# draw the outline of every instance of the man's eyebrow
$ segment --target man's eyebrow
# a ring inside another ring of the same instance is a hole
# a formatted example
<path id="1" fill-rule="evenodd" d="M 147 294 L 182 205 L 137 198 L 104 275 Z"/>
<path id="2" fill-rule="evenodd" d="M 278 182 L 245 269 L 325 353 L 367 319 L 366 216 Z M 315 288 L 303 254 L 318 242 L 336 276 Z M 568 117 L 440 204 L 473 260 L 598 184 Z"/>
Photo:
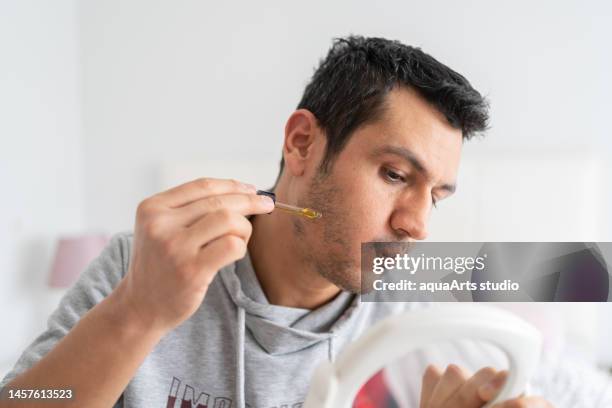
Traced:
<path id="1" fill-rule="evenodd" d="M 397 146 L 391 145 L 385 145 L 373 151 L 373 156 L 377 156 L 385 154 L 391 154 L 396 155 L 402 158 L 409 163 L 419 172 L 423 174 L 426 178 L 430 178 L 429 172 L 423 164 L 412 151 L 404 147 Z M 455 192 L 456 188 L 456 184 L 449 184 L 447 183 L 440 186 L 439 188 L 443 190 L 447 191 L 451 194 Z"/>

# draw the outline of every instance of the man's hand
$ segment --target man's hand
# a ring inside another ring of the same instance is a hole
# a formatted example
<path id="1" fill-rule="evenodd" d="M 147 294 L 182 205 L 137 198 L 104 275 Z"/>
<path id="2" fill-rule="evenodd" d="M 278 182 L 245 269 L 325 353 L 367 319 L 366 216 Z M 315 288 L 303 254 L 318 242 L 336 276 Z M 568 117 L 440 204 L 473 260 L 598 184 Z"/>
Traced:
<path id="1" fill-rule="evenodd" d="M 242 257 L 251 233 L 251 226 L 245 216 L 249 214 L 269 213 L 274 209 L 270 198 L 257 196 L 253 187 L 226 180 L 201 179 L 180 186 L 144 200 L 138 207 L 132 253 L 127 274 L 111 294 L 89 310 L 77 323 L 39 362 L 7 384 L 7 389 L 36 389 L 44 385 L 46 389 L 65 389 L 68 385 L 75 397 L 63 405 L 93 408 L 112 407 L 147 356 L 166 332 L 192 315 L 200 305 L 208 287 L 215 274 L 221 267 Z M 0 405 L 26 407 L 41 405 L 34 401 L 14 401 L 4 400 Z"/>
<path id="2" fill-rule="evenodd" d="M 436 367 L 432 365 L 428 366 L 423 376 L 420 404 L 420 408 L 480 408 L 487 402 L 492 400 L 501 389 L 507 378 L 507 371 L 498 371 L 489 367 L 482 368 L 472 376 L 460 367 L 450 364 L 443 373 Z M 553 408 L 551 404 L 539 397 L 522 397 L 496 404 L 493 408 Z"/>
<path id="3" fill-rule="evenodd" d="M 213 278 L 219 269 L 241 258 L 245 255 L 252 228 L 247 215 L 270 213 L 274 207 L 273 201 L 268 197 L 256 195 L 255 187 L 231 180 L 209 179 L 198 179 L 153 196 L 141 202 L 137 209 L 131 258 L 127 275 L 117 288 L 127 312 L 133 313 L 150 328 L 164 332 L 172 329 L 191 316 L 199 307 Z"/>

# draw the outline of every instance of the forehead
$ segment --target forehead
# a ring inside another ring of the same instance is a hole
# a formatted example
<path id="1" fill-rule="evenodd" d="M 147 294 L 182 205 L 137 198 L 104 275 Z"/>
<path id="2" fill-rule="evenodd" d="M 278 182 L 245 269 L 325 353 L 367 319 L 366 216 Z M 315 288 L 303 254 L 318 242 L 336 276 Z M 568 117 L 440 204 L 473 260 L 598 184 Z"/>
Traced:
<path id="1" fill-rule="evenodd" d="M 354 132 L 345 149 L 354 152 L 368 155 L 384 146 L 393 146 L 410 150 L 433 174 L 437 174 L 439 178 L 454 179 L 458 169 L 462 145 L 462 131 L 450 125 L 445 116 L 412 89 L 404 87 L 392 89 L 386 97 L 383 110 L 378 120 L 361 127 Z"/>

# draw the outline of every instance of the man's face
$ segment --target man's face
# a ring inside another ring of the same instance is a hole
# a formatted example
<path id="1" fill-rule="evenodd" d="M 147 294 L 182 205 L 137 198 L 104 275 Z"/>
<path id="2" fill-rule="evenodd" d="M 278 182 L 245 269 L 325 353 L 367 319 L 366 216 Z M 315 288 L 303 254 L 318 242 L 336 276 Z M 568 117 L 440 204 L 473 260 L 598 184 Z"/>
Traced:
<path id="1" fill-rule="evenodd" d="M 404 88 L 391 91 L 387 96 L 386 109 L 378 121 L 358 128 L 334 161 L 328 174 L 319 174 L 312 179 L 309 190 L 300 200 L 299 205 L 313 208 L 322 212 L 323 217 L 314 222 L 295 218 L 294 229 L 299 239 L 306 243 L 304 257 L 322 276 L 343 289 L 360 292 L 360 250 L 362 242 L 378 241 L 405 242 L 426 239 L 427 226 L 434 202 L 446 198 L 453 192 L 460 159 L 462 140 L 461 131 L 452 127 L 444 116 L 413 91 Z"/>

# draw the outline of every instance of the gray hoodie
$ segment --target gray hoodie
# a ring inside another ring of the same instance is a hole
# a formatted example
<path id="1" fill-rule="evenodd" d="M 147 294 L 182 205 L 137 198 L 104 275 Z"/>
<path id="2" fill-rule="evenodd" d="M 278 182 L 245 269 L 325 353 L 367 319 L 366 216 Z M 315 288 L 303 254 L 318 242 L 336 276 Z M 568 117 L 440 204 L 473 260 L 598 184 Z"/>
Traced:
<path id="1" fill-rule="evenodd" d="M 284 307 L 270 304 L 262 291 L 248 256 L 220 270 L 210 286 L 202 304 L 193 316 L 165 335 L 143 362 L 117 402 L 116 407 L 221 408 L 249 407 L 256 408 L 297 408 L 302 406 L 314 369 L 321 361 L 334 359 L 341 350 L 378 320 L 418 305 L 406 303 L 362 303 L 358 295 L 342 292 L 330 302 L 315 310 Z M 41 359 L 77 322 L 83 315 L 111 292 L 127 272 L 133 236 L 129 233 L 122 233 L 114 236 L 102 254 L 88 266 L 74 286 L 69 290 L 48 320 L 48 327 L 23 353 L 13 368 L 0 383 L 0 388 Z"/>

